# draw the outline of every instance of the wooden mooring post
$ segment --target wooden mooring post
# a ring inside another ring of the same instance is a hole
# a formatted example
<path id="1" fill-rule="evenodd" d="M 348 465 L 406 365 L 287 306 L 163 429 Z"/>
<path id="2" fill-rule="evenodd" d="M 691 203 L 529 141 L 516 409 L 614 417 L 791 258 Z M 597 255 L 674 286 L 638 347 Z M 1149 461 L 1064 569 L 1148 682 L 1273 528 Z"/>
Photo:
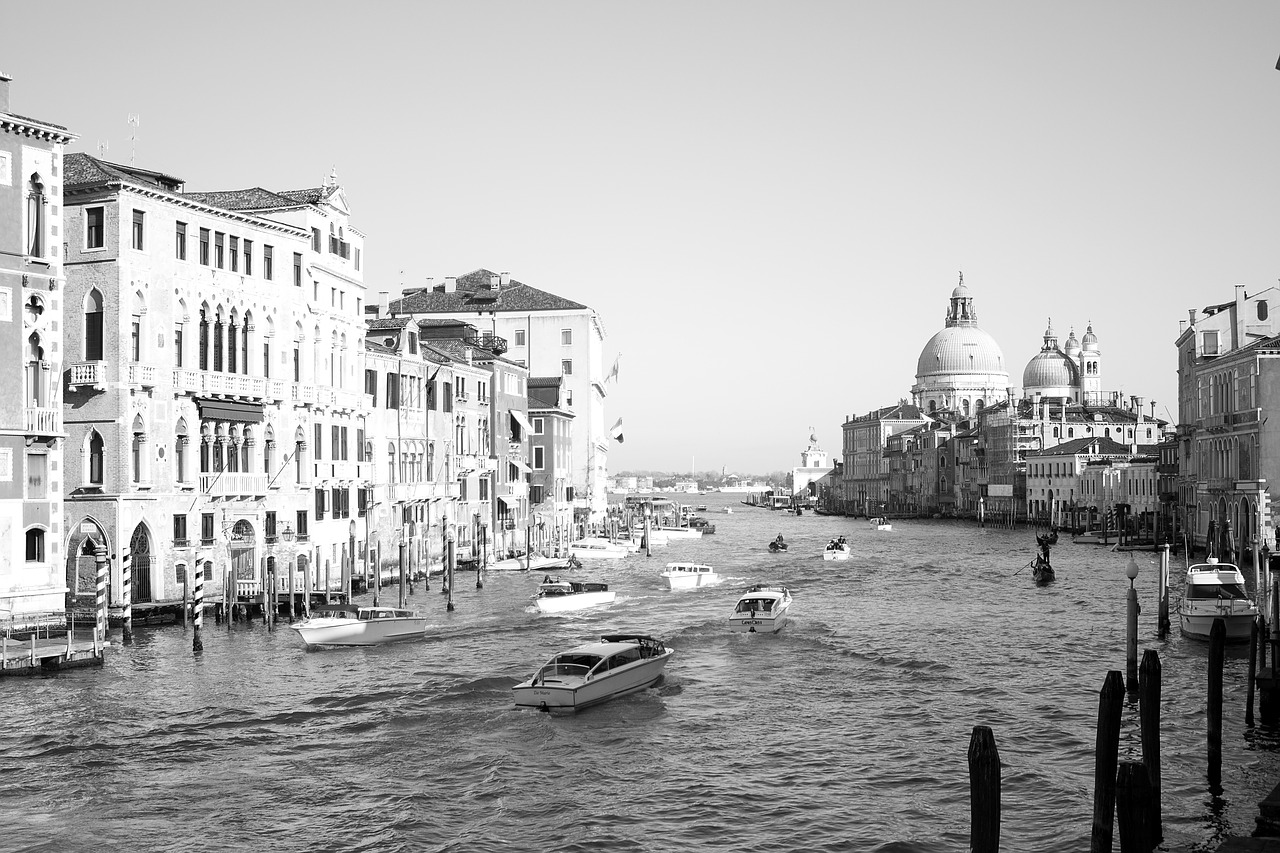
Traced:
<path id="1" fill-rule="evenodd" d="M 201 634 L 203 622 L 204 596 L 204 578 L 203 565 L 197 561 L 195 577 L 193 605 L 193 653 L 199 653 L 203 651 L 203 646 Z"/>
<path id="2" fill-rule="evenodd" d="M 106 547 L 102 544 L 96 544 L 94 550 L 97 576 L 96 581 L 96 605 L 95 609 L 96 621 L 94 638 L 95 648 L 95 654 L 107 644 L 108 626 L 107 595 L 108 575 L 108 560 Z"/>
<path id="3" fill-rule="evenodd" d="M 1254 704 L 1255 682 L 1259 671 L 1258 666 L 1259 624 L 1256 617 L 1251 624 L 1250 633 L 1250 646 L 1248 658 L 1248 670 L 1246 692 L 1246 702 L 1245 725 L 1251 728 L 1254 724 Z"/>
<path id="4" fill-rule="evenodd" d="M 1095 753 L 1094 803 L 1090 853 L 1110 853 L 1112 847 L 1120 726 L 1125 689 L 1123 677 L 1118 670 L 1110 670 L 1100 691 Z"/>
<path id="5" fill-rule="evenodd" d="M 974 726 L 968 751 L 971 800 L 971 822 L 970 853 L 997 853 L 999 845 L 1001 806 L 1001 793 L 1000 760 L 992 729 L 986 726 Z"/>
<path id="6" fill-rule="evenodd" d="M 1147 769 L 1142 762 L 1125 761 L 1119 764 L 1116 786 L 1117 799 L 1116 803 L 1121 853 L 1150 853 L 1156 846 L 1150 825 L 1151 807 L 1151 788 Z"/>
<path id="7" fill-rule="evenodd" d="M 133 642 L 132 607 L 132 554 L 126 554 L 121 561 L 123 611 L 122 630 L 122 644 L 131 646 Z"/>
<path id="8" fill-rule="evenodd" d="M 1211 625 L 1208 662 L 1207 716 L 1208 781 L 1212 789 L 1219 789 L 1221 785 L 1223 686 L 1223 671 L 1225 656 L 1225 621 L 1216 617 Z"/>
<path id="9" fill-rule="evenodd" d="M 1166 543 L 1162 548 L 1160 562 L 1158 617 L 1157 635 L 1161 639 L 1167 638 L 1171 629 L 1169 613 L 1170 581 L 1170 546 Z"/>
<path id="10" fill-rule="evenodd" d="M 1144 652 L 1139 674 L 1139 709 L 1143 763 L 1149 783 L 1149 817 L 1147 821 L 1148 836 L 1151 841 L 1149 849 L 1163 841 L 1161 808 L 1160 709 L 1162 686 L 1162 671 L 1158 653 L 1151 648 Z"/>

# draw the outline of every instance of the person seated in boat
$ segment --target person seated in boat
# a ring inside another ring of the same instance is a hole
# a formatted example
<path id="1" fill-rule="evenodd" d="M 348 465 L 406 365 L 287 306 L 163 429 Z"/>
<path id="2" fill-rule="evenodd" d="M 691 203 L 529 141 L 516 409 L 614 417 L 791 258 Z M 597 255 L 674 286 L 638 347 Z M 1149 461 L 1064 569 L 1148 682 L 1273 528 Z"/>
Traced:
<path id="1" fill-rule="evenodd" d="M 780 533 L 776 536 L 775 542 L 780 544 L 784 542 L 784 538 L 782 534 Z"/>
<path id="2" fill-rule="evenodd" d="M 848 543 L 847 542 L 845 535 L 839 536 L 837 544 L 842 546 Z"/>

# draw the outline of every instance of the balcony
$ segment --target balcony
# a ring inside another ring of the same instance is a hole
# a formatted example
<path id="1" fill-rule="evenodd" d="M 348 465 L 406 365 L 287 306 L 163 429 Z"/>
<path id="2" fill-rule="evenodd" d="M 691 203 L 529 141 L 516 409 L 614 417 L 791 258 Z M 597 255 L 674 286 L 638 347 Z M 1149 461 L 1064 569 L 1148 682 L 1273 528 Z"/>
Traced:
<path id="1" fill-rule="evenodd" d="M 102 361 L 90 361 L 70 364 L 70 378 L 69 383 L 73 389 L 78 386 L 92 386 L 98 390 L 104 390 L 106 363 Z"/>
<path id="2" fill-rule="evenodd" d="M 24 425 L 26 434 L 36 436 L 60 435 L 62 430 L 61 408 L 35 407 L 24 407 Z"/>
<path id="3" fill-rule="evenodd" d="M 222 372 L 191 370 L 177 367 L 173 371 L 173 383 L 177 392 L 201 396 L 211 394 L 240 397 L 249 399 L 262 400 L 267 394 L 267 380 L 263 378 Z"/>
<path id="4" fill-rule="evenodd" d="M 205 473 L 200 475 L 200 493 L 209 497 L 253 497 L 266 495 L 268 478 L 266 474 L 230 472 L 225 471 L 220 473 Z"/>
<path id="5" fill-rule="evenodd" d="M 128 366 L 128 384 L 148 388 L 154 388 L 157 383 L 157 378 L 160 372 L 158 368 L 153 365 L 131 362 Z"/>

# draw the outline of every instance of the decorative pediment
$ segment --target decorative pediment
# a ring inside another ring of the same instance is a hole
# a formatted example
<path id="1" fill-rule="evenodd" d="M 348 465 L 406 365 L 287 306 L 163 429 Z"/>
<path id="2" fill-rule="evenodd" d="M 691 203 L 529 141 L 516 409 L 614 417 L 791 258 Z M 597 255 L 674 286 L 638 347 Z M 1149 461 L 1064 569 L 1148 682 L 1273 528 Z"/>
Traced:
<path id="1" fill-rule="evenodd" d="M 349 216 L 350 212 L 347 203 L 344 191 L 340 188 L 336 188 L 329 196 L 326 200 L 328 204 L 345 216 Z"/>

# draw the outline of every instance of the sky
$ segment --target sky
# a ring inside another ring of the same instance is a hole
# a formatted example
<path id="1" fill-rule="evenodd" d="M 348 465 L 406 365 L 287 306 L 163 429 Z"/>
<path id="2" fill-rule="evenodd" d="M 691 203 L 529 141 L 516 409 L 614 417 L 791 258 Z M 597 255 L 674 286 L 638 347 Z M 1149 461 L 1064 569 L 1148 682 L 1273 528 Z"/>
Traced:
<path id="1" fill-rule="evenodd" d="M 909 397 L 920 350 L 944 322 L 949 295 L 962 270 L 982 327 L 998 341 L 1015 386 L 1051 319 L 1060 342 L 1092 321 L 1102 354 L 1103 388 L 1156 401 L 1156 416 L 1177 421 L 1175 340 L 1189 309 L 1232 300 L 1236 283 L 1257 291 L 1276 283 L 1280 173 L 1280 4 L 1158 2 L 663 2 L 223 2 L 206 9 L 127 0 L 108 4 L 18 5 L 6 10 L 6 26 L 42 37 L 6 40 L 0 70 L 12 77 L 11 111 L 64 125 L 81 137 L 70 148 L 182 177 L 190 191 L 316 187 L 335 169 L 365 242 L 365 281 L 370 291 L 398 291 L 484 267 L 597 309 L 606 330 L 604 370 L 620 355 L 619 379 L 608 386 L 606 424 L 623 417 L 625 443 L 611 446 L 609 470 L 766 472 L 795 467 L 812 429 L 823 449 L 838 458 L 845 419 Z"/>

